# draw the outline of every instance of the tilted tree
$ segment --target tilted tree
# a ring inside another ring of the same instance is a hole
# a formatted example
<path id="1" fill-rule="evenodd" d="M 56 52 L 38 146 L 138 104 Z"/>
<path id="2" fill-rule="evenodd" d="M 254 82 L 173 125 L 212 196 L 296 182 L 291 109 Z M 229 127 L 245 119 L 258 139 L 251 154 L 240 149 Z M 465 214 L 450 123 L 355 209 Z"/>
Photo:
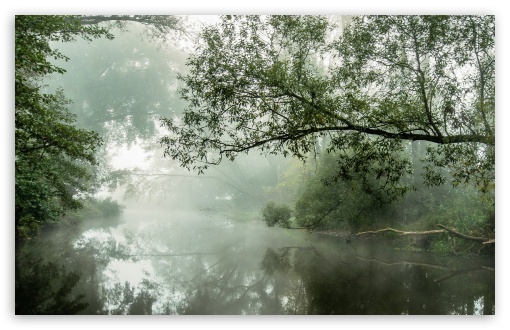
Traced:
<path id="1" fill-rule="evenodd" d="M 380 189 L 402 194 L 409 188 L 403 178 L 414 171 L 410 158 L 401 156 L 412 141 L 428 141 L 429 145 L 423 164 L 426 183 L 441 184 L 446 180 L 440 169 L 447 169 L 453 184 L 475 181 L 481 191 L 490 191 L 494 188 L 495 128 L 495 16 L 371 16 L 355 17 L 343 28 L 324 16 L 225 16 L 220 24 L 205 28 L 193 54 L 188 61 L 190 73 L 181 77 L 186 85 L 181 96 L 191 104 L 181 118 L 165 118 L 162 123 L 171 132 L 159 141 L 166 147 L 165 154 L 180 161 L 183 166 L 201 172 L 211 165 L 220 163 L 224 158 L 234 160 L 238 154 L 257 148 L 264 153 L 291 155 L 304 159 L 316 149 L 316 142 L 320 136 L 330 152 L 336 151 L 338 168 L 336 178 L 350 178 L 354 173 L 366 181 L 369 177 L 378 179 Z"/>

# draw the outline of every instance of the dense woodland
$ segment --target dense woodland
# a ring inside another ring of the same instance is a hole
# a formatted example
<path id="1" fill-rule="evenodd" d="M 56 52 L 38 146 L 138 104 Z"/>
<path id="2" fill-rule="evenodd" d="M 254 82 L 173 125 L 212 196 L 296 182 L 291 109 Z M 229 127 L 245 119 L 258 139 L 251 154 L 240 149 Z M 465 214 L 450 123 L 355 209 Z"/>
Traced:
<path id="1" fill-rule="evenodd" d="M 177 209 L 189 208 L 223 214 L 233 221 L 265 221 L 267 226 L 348 235 L 361 234 L 402 241 L 406 247 L 445 253 L 494 254 L 495 229 L 495 16 L 229 16 L 198 22 L 184 16 L 115 15 L 107 16 L 15 16 L 15 239 L 18 270 L 23 246 L 47 228 L 76 225 L 88 218 L 117 216 L 128 201 L 147 200 Z M 135 167 L 115 166 L 116 150 L 135 148 L 143 149 L 145 160 Z"/>

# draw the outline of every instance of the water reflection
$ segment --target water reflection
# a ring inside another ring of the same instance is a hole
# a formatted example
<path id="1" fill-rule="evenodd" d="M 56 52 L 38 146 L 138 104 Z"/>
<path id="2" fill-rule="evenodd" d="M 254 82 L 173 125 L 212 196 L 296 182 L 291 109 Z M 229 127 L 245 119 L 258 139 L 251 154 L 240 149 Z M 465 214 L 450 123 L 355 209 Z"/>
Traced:
<path id="1" fill-rule="evenodd" d="M 194 213 L 170 213 L 127 210 L 123 223 L 115 227 L 89 228 L 76 238 L 65 252 L 53 246 L 61 254 L 67 254 L 67 258 L 57 258 L 64 268 L 82 276 L 71 289 L 74 294 L 88 304 L 79 311 L 69 310 L 85 314 L 367 314 L 494 314 L 494 258 L 467 258 L 438 256 L 433 254 L 401 251 L 386 243 L 354 239 L 348 243 L 341 238 L 290 230 L 265 228 L 262 223 L 232 223 L 219 217 L 210 217 Z"/>
<path id="2" fill-rule="evenodd" d="M 73 289 L 80 280 L 80 275 L 73 271 L 67 271 L 55 262 L 45 262 L 32 254 L 25 256 L 23 264 L 17 265 L 25 271 L 16 271 L 16 285 L 15 289 L 16 295 L 15 313 L 18 315 L 23 315 L 46 314 L 50 315 L 61 314 L 75 314 L 87 308 L 89 305 L 85 300 L 85 294 L 74 294 Z"/>

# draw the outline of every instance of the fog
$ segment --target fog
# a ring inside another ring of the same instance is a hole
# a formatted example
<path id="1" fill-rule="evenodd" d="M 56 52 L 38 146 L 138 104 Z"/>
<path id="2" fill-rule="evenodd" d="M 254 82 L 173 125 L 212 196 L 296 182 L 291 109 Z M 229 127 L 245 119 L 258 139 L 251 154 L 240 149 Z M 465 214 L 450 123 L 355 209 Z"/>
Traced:
<path id="1" fill-rule="evenodd" d="M 393 315 L 412 314 L 495 314 L 495 182 L 493 132 L 490 92 L 482 110 L 475 104 L 475 91 L 462 103 L 471 110 L 446 113 L 447 96 L 438 96 L 426 110 L 445 122 L 426 122 L 423 127 L 413 126 L 427 119 L 414 95 L 415 87 L 409 87 L 388 70 L 388 85 L 376 89 L 385 79 L 374 79 L 351 94 L 348 90 L 366 78 L 343 85 L 342 64 L 349 68 L 347 47 L 334 43 L 352 21 L 351 16 L 327 16 L 324 20 L 280 18 L 242 19 L 211 16 L 178 16 L 165 19 L 170 28 L 130 21 L 122 23 L 101 22 L 116 38 L 66 41 L 50 40 L 49 46 L 62 52 L 69 60 L 50 58 L 51 63 L 66 70 L 41 77 L 41 93 L 65 95 L 76 129 L 98 133 L 93 163 L 86 157 L 73 159 L 76 147 L 61 160 L 43 152 L 57 169 L 40 185 L 26 174 L 40 162 L 27 156 L 27 166 L 19 166 L 17 189 L 17 235 L 24 238 L 16 247 L 16 314 L 85 314 L 89 315 L 176 314 L 288 314 Z M 430 81 L 452 80 L 449 71 L 427 57 L 428 74 L 444 73 L 448 79 L 430 77 Z M 447 84 L 429 87 L 456 100 L 459 87 Z M 439 139 L 471 138 L 470 142 L 450 145 Z M 81 176 L 58 184 L 59 173 Z M 396 100 L 373 101 L 380 95 L 395 95 Z M 81 140 L 69 133 L 63 145 Z M 420 64 L 420 56 L 411 56 L 408 65 Z M 55 183 L 55 189 L 40 193 L 38 189 Z M 375 71 L 383 64 L 369 61 L 367 65 Z M 29 145 L 23 150 L 39 150 L 40 146 Z M 403 59 L 412 51 L 403 50 L 399 55 Z M 458 85 L 469 90 L 469 81 Z M 326 22 L 333 27 L 321 32 Z M 491 60 L 493 49 L 484 53 Z M 216 30 L 206 28 L 221 23 Z"/>

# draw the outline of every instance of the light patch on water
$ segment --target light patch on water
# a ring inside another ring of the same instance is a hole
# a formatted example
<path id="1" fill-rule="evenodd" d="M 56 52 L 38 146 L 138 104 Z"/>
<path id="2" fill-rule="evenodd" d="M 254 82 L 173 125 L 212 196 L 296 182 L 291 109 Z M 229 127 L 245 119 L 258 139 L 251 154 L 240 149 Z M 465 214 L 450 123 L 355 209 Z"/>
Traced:
<path id="1" fill-rule="evenodd" d="M 100 241 L 105 241 L 111 236 L 109 232 L 104 230 L 99 229 L 92 229 L 86 231 L 81 235 L 84 240 L 87 240 L 96 239 Z"/>
<path id="2" fill-rule="evenodd" d="M 473 315 L 483 315 L 484 302 L 484 298 L 483 296 L 478 299 L 474 301 L 474 308 Z"/>
<path id="3" fill-rule="evenodd" d="M 104 275 L 111 280 L 122 283 L 129 282 L 132 286 L 136 287 L 144 278 L 148 278 L 148 275 L 152 274 L 154 270 L 150 261 L 148 260 L 136 261 L 138 262 L 119 260 L 112 260 L 104 272 Z"/>
<path id="4" fill-rule="evenodd" d="M 283 296 L 280 301 L 281 301 L 281 304 L 284 309 L 287 308 L 289 302 L 289 298 L 287 296 Z"/>
<path id="5" fill-rule="evenodd" d="M 107 244 L 113 240 L 117 244 L 125 244 L 127 241 L 123 231 L 120 227 L 115 228 L 107 230 L 103 229 L 90 229 L 82 233 L 82 235 L 73 243 L 73 248 L 77 249 L 82 248 L 88 245 L 92 242 L 96 242 L 95 247 L 99 249 L 99 247 Z"/>
<path id="6" fill-rule="evenodd" d="M 95 229 L 91 229 L 86 231 L 73 243 L 73 248 L 78 249 L 90 244 L 91 241 L 94 240 L 98 241 L 100 243 L 106 243 L 111 238 L 111 234 L 108 231 Z"/>
<path id="7" fill-rule="evenodd" d="M 226 193 L 220 196 L 216 196 L 215 199 L 218 200 L 224 200 L 228 201 L 232 200 L 234 196 L 233 194 Z"/>

